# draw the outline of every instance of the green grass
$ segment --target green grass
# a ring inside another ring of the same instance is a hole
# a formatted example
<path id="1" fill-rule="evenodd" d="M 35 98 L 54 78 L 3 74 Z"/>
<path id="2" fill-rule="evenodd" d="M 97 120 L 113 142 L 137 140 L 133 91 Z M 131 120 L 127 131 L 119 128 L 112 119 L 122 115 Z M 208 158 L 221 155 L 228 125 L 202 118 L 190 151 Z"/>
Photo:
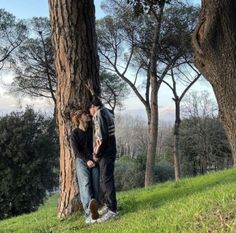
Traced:
<path id="1" fill-rule="evenodd" d="M 123 233 L 128 232 L 143 233 L 155 232 L 162 233 L 197 233 L 236 232 L 236 169 L 230 169 L 194 178 L 184 179 L 179 182 L 169 182 L 151 187 L 147 189 L 137 189 L 126 192 L 122 192 L 118 193 L 118 205 L 120 214 L 119 218 L 105 223 L 86 226 L 84 222 L 84 216 L 82 212 L 74 214 L 63 221 L 59 221 L 56 216 L 56 205 L 58 196 L 54 195 L 36 212 L 5 220 L 0 222 L 0 233 L 10 233 L 14 232 L 21 233 L 72 233 L 77 232 L 81 233 L 86 232 L 107 233 L 116 232 Z"/>

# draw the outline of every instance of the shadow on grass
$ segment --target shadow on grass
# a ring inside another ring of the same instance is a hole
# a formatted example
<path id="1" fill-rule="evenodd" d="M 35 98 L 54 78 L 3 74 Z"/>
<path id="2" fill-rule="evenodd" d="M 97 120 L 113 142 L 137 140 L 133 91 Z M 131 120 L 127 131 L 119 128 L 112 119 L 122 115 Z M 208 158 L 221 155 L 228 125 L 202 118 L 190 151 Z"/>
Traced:
<path id="1" fill-rule="evenodd" d="M 185 179 L 175 183 L 170 183 L 169 185 L 165 185 L 153 186 L 144 190 L 145 189 L 139 190 L 135 193 L 135 190 L 133 190 L 124 195 L 123 197 L 119 198 L 118 203 L 121 214 L 136 212 L 138 210 L 144 210 L 150 208 L 156 208 L 161 206 L 169 202 L 188 197 L 192 195 L 200 193 L 215 187 L 219 185 L 236 182 L 236 169 L 230 173 L 225 173 L 214 176 L 206 176 L 198 177 L 196 182 L 192 180 Z M 141 197 L 139 195 L 140 192 L 142 192 Z"/>

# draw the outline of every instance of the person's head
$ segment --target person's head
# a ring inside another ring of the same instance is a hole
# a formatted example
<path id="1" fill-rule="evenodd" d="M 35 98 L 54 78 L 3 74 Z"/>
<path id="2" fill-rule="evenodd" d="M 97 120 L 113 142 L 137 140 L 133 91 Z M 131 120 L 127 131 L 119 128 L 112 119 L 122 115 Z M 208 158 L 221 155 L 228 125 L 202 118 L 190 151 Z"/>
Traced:
<path id="1" fill-rule="evenodd" d="M 90 115 L 94 116 L 94 115 L 99 108 L 103 106 L 102 102 L 101 101 L 97 96 L 93 96 L 93 98 L 89 106 L 89 109 Z"/>
<path id="2" fill-rule="evenodd" d="M 87 124 L 91 119 L 87 111 L 79 109 L 72 113 L 72 115 L 71 120 L 74 126 L 77 127 L 83 126 L 83 128 L 86 128 L 87 126 Z"/>

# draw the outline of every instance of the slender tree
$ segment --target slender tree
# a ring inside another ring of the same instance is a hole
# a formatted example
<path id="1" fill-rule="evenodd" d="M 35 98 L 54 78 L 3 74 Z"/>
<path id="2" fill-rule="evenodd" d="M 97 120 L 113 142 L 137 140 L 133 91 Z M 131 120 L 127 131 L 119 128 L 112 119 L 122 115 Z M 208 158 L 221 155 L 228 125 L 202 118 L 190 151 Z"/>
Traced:
<path id="1" fill-rule="evenodd" d="M 146 187 L 154 183 L 154 171 L 156 150 L 157 138 L 158 113 L 157 94 L 163 79 L 168 70 L 173 64 L 177 57 L 171 58 L 167 65 L 162 63 L 163 67 L 159 73 L 157 71 L 157 55 L 161 48 L 159 47 L 162 21 L 163 12 L 165 4 L 165 1 L 155 6 L 151 2 L 149 6 L 151 17 L 143 15 L 135 19 L 135 15 L 141 13 L 134 4 L 134 13 L 131 6 L 127 6 L 127 1 L 111 1 L 114 6 L 107 4 L 116 12 L 112 12 L 113 16 L 110 16 L 100 21 L 98 25 L 99 51 L 101 55 L 101 65 L 105 64 L 107 68 L 117 73 L 120 78 L 127 82 L 137 96 L 144 105 L 146 110 L 148 121 L 148 143 L 145 178 L 145 185 Z M 143 96 L 137 85 L 141 72 L 146 75 L 145 88 L 145 95 Z M 134 70 L 133 67 L 137 67 L 133 80 L 128 79 L 128 71 Z"/>
<path id="2" fill-rule="evenodd" d="M 120 78 L 127 82 L 137 96 L 144 105 L 147 114 L 148 124 L 148 145 L 145 178 L 145 187 L 153 184 L 158 128 L 158 92 L 164 79 L 167 74 L 176 63 L 181 63 L 183 54 L 189 54 L 190 43 L 191 41 L 190 35 L 194 24 L 193 16 L 196 10 L 183 4 L 172 5 L 168 6 L 165 1 L 147 1 L 146 6 L 143 1 L 128 1 L 132 6 L 127 6 L 126 1 L 118 0 L 109 1 L 108 11 L 113 14 L 101 20 L 98 24 L 98 32 L 99 52 L 101 55 L 101 64 L 117 73 Z M 145 94 L 140 88 L 140 77 L 145 77 L 141 87 L 145 87 Z"/>
<path id="3" fill-rule="evenodd" d="M 169 78 L 162 81 L 169 86 L 173 94 L 173 100 L 175 104 L 175 112 L 174 139 L 174 145 L 173 153 L 175 172 L 175 178 L 177 181 L 180 177 L 180 160 L 179 137 L 179 130 L 181 122 L 180 113 L 180 107 L 181 101 L 185 95 L 192 86 L 199 78 L 201 75 L 193 65 L 192 62 L 192 56 L 191 35 L 193 31 L 196 24 L 196 18 L 199 12 L 199 8 L 192 6 L 183 5 L 183 7 L 171 7 L 166 15 L 164 15 L 167 19 L 163 21 L 171 21 L 163 27 L 169 27 L 165 36 L 163 39 L 169 41 L 169 45 L 163 52 L 167 58 L 169 54 L 169 50 L 174 51 L 171 53 L 177 53 L 181 55 L 178 60 L 168 73 Z M 183 89 L 181 94 L 177 91 L 177 87 L 181 82 Z M 169 24 L 172 26 L 170 28 Z"/>
<path id="4" fill-rule="evenodd" d="M 193 85 L 198 80 L 201 75 L 191 64 L 189 64 L 192 70 L 196 72 L 196 76 L 192 77 L 191 78 L 191 74 L 186 76 L 180 69 L 179 72 L 174 72 L 173 68 L 172 70 L 171 68 L 171 75 L 170 73 L 172 85 L 170 82 L 168 82 L 164 81 L 171 90 L 173 94 L 173 100 L 175 104 L 175 113 L 174 136 L 174 141 L 173 156 L 174 160 L 175 176 L 176 181 L 179 180 L 180 176 L 181 176 L 180 171 L 180 147 L 179 143 L 180 139 L 180 135 L 179 130 L 180 132 L 181 118 L 180 114 L 181 110 L 180 108 L 181 104 L 181 101 L 186 94 Z M 179 95 L 177 91 L 177 82 L 178 80 L 184 84 L 184 88 L 181 94 Z M 185 67 L 185 73 L 188 68 Z"/>
<path id="5" fill-rule="evenodd" d="M 50 10 L 50 17 L 52 29 L 52 42 L 54 49 L 57 84 L 56 98 L 57 100 L 57 118 L 59 129 L 60 157 L 60 197 L 58 205 L 58 217 L 62 218 L 78 209 L 78 188 L 76 180 L 75 163 L 75 158 L 71 148 L 69 137 L 71 131 L 70 114 L 73 109 L 79 107 L 85 107 L 89 101 L 89 92 L 85 86 L 88 79 L 92 80 L 95 91 L 98 95 L 100 91 L 99 74 L 99 62 L 97 52 L 95 25 L 95 9 L 93 0 L 49 0 Z"/>
<path id="6" fill-rule="evenodd" d="M 235 166 L 236 164 L 236 89 L 236 26 L 235 22 L 236 18 L 236 0 L 223 0 L 219 1 L 209 0 L 202 0 L 202 6 L 198 24 L 193 35 L 193 46 L 195 53 L 195 65 L 208 80 L 212 84 L 217 100 L 219 107 L 219 115 L 227 134 L 232 150 Z"/>

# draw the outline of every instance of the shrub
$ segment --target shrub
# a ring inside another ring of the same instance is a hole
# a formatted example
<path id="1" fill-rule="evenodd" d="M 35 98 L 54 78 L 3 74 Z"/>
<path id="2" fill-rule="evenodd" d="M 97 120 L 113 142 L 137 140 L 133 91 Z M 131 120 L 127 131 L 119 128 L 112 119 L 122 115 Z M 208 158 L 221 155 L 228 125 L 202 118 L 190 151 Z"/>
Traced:
<path id="1" fill-rule="evenodd" d="M 0 118 L 0 184 L 1 182 L 0 191 L 0 219 L 21 214 L 35 210 L 43 201 L 46 195 L 46 191 L 50 191 L 57 185 L 58 181 L 57 169 L 58 165 L 58 145 L 55 133 L 55 124 L 52 119 L 46 118 L 38 113 L 35 113 L 32 109 L 28 108 L 23 112 L 14 112 L 9 115 Z"/>
<path id="2" fill-rule="evenodd" d="M 155 168 L 155 182 L 158 183 L 163 182 L 174 179 L 175 178 L 174 169 L 173 165 L 168 162 L 164 160 L 163 160 L 161 161 L 160 161 L 158 165 Z"/>
<path id="3" fill-rule="evenodd" d="M 142 187 L 144 186 L 144 170 L 140 169 L 140 165 L 139 160 L 135 159 L 132 159 L 127 156 L 124 156 L 117 160 L 115 168 L 115 179 L 116 187 L 117 191 L 133 189 L 133 188 Z"/>

